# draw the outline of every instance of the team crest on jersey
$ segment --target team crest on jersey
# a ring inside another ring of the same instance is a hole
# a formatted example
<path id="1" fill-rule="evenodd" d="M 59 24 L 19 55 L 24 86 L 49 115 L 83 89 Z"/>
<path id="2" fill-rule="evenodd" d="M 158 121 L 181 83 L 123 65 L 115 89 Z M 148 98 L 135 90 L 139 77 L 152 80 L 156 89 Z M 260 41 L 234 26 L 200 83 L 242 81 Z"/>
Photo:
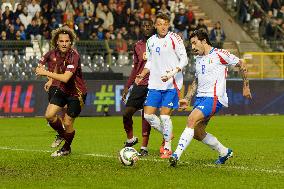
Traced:
<path id="1" fill-rule="evenodd" d="M 147 58 L 146 53 L 145 51 L 143 54 L 143 60 L 145 60 L 146 62 Z"/>

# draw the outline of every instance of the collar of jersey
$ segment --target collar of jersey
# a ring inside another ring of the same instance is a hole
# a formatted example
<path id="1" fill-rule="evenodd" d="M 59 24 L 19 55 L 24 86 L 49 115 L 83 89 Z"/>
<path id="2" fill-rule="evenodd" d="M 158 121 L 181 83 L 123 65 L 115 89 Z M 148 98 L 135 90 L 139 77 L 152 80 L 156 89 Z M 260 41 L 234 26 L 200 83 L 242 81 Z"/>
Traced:
<path id="1" fill-rule="evenodd" d="M 156 34 L 156 37 L 159 39 L 163 39 L 161 38 L 159 38 L 158 34 Z M 165 36 L 164 38 L 169 34 L 169 30 L 168 32 Z"/>

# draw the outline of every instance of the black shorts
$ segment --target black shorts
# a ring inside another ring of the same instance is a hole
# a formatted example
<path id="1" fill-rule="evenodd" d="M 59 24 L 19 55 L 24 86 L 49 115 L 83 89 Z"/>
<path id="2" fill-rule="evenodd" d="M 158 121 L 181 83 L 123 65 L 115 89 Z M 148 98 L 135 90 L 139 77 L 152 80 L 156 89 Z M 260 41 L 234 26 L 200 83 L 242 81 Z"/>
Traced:
<path id="1" fill-rule="evenodd" d="M 67 115 L 73 118 L 74 118 L 78 117 L 85 103 L 86 97 L 86 95 L 82 95 L 81 97 L 75 97 L 66 95 L 64 92 L 57 88 L 54 93 L 50 101 L 50 104 L 53 104 L 63 108 L 66 104 L 67 106 Z"/>
<path id="2" fill-rule="evenodd" d="M 134 84 L 134 85 L 131 91 L 127 101 L 126 103 L 126 107 L 134 107 L 138 109 L 142 109 L 144 105 L 144 102 L 146 99 L 148 91 L 148 87 L 147 86 L 139 85 Z"/>
<path id="3" fill-rule="evenodd" d="M 57 87 L 55 86 L 50 86 L 49 90 L 48 91 L 48 99 L 49 103 L 54 94 L 57 89 Z"/>

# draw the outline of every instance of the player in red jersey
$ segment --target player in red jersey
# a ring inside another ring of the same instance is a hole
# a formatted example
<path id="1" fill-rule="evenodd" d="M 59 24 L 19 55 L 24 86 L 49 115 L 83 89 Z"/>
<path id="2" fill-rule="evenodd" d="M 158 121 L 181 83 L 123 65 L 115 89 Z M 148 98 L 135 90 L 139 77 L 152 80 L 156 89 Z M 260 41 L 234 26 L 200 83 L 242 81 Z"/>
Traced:
<path id="1" fill-rule="evenodd" d="M 46 111 L 45 116 L 51 127 L 60 132 L 65 141 L 65 143 L 62 148 L 58 150 L 51 154 L 52 157 L 62 156 L 67 155 L 71 153 L 71 144 L 73 140 L 75 134 L 75 130 L 73 126 L 75 118 L 79 115 L 84 104 L 87 92 L 85 81 L 83 80 L 82 75 L 80 60 L 80 56 L 76 50 L 72 46 L 76 38 L 75 33 L 69 28 L 65 26 L 57 29 L 53 31 L 52 35 L 54 40 L 51 41 L 53 47 L 55 47 L 53 55 L 54 55 L 55 60 L 59 62 L 57 68 L 57 73 L 45 70 L 44 66 L 40 64 L 36 69 L 36 75 L 46 76 L 53 79 L 53 80 L 57 80 L 58 83 Z M 66 104 L 67 110 L 64 116 L 63 122 L 57 115 L 62 109 Z"/>
<path id="2" fill-rule="evenodd" d="M 48 71 L 58 73 L 60 72 L 59 68 L 62 67 L 63 61 L 65 60 L 63 60 L 55 46 L 52 46 L 50 51 L 49 51 L 40 59 L 39 64 L 47 67 Z M 48 101 L 49 103 L 51 99 L 59 86 L 60 82 L 51 78 L 47 77 L 48 79 L 44 86 L 45 91 L 48 93 Z M 64 130 L 63 126 L 58 128 L 56 127 L 52 128 L 58 133 L 56 136 L 54 141 L 51 145 L 52 148 L 55 148 L 59 146 L 64 139 L 62 135 Z M 63 120 L 66 110 L 67 107 L 65 106 L 60 113 L 61 115 L 62 116 L 58 118 Z M 54 34 L 51 40 L 52 41 L 56 40 Z M 53 124 L 49 126 L 53 127 Z M 56 44 L 55 41 L 54 44 Z"/>
<path id="3" fill-rule="evenodd" d="M 154 30 L 153 23 L 151 20 L 146 19 L 141 22 L 141 30 L 143 35 L 143 39 L 139 40 L 134 47 L 133 64 L 134 66 L 132 70 L 131 74 L 125 86 L 122 97 L 123 101 L 126 102 L 126 107 L 123 116 L 123 121 L 124 127 L 127 137 L 127 139 L 125 143 L 125 147 L 130 147 L 138 143 L 138 138 L 133 135 L 133 122 L 132 117 L 134 113 L 143 108 L 145 99 L 147 95 L 148 90 L 147 85 L 148 87 L 148 82 L 149 74 L 141 81 L 140 85 L 135 85 L 134 81 L 137 75 L 140 74 L 144 67 L 146 62 L 146 42 L 149 37 L 152 36 Z M 143 139 L 139 155 L 143 156 L 147 156 L 148 152 L 147 147 L 151 128 L 148 122 L 144 119 L 144 115 L 143 111 L 141 115 L 142 117 L 142 135 Z M 134 85 L 127 100 L 126 101 L 126 97 L 129 91 L 130 85 Z"/>

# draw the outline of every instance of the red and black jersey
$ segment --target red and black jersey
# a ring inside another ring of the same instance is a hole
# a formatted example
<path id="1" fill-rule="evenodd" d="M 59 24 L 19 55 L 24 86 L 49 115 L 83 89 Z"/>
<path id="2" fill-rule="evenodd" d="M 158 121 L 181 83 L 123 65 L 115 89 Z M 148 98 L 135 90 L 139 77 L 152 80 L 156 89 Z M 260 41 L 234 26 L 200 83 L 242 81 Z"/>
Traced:
<path id="1" fill-rule="evenodd" d="M 129 88 L 134 82 L 137 75 L 141 73 L 147 61 L 146 56 L 146 41 L 144 40 L 139 40 L 134 46 L 133 63 L 134 66 L 127 82 L 125 87 Z M 147 74 L 140 83 L 140 85 L 148 85 L 149 75 L 150 74 Z"/>
<path id="2" fill-rule="evenodd" d="M 64 64 L 64 68 L 65 68 L 64 72 L 68 71 L 73 73 L 73 75 L 69 80 L 67 83 L 61 83 L 60 88 L 63 92 L 72 96 L 81 96 L 86 94 L 87 92 L 86 84 L 84 80 L 83 79 L 81 65 L 80 56 L 76 49 L 72 49 L 67 52 L 66 57 Z"/>
<path id="3" fill-rule="evenodd" d="M 81 96 L 87 93 L 86 85 L 84 80 L 83 80 L 79 53 L 74 49 L 71 49 L 62 56 L 62 55 L 59 50 L 55 49 L 54 49 L 45 54 L 40 61 L 39 64 L 46 65 L 47 65 L 48 69 L 48 71 L 60 74 L 62 74 L 66 71 L 69 71 L 73 73 L 73 75 L 69 80 L 67 83 L 64 83 L 54 79 L 52 85 L 57 87 L 61 90 L 68 95 L 73 96 L 77 96 L 75 97 Z"/>
<path id="4" fill-rule="evenodd" d="M 65 57 L 61 57 L 59 50 L 58 50 L 55 49 L 48 52 L 40 59 L 39 64 L 47 66 L 48 71 L 61 74 L 64 73 L 62 69 L 63 69 Z M 58 87 L 60 83 L 61 82 L 54 79 L 53 78 L 52 86 L 54 86 Z"/>

